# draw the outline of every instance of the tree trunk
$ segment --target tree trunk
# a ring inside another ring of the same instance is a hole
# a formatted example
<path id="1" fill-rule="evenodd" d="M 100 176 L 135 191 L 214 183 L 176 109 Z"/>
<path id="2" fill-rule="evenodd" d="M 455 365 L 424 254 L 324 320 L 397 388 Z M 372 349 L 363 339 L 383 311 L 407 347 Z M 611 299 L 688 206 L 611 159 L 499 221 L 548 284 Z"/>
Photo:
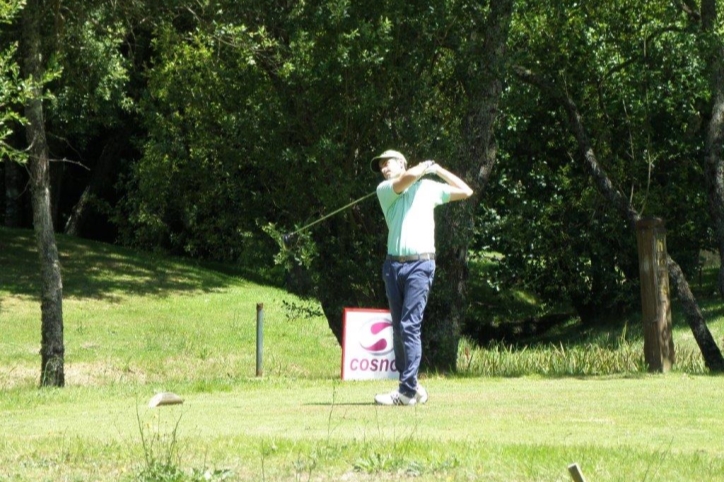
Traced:
<path id="1" fill-rule="evenodd" d="M 706 56 L 708 60 L 711 97 L 711 116 L 706 134 L 705 149 L 705 170 L 710 208 L 716 241 L 721 263 L 718 275 L 718 288 L 720 295 L 724 297 L 724 164 L 722 160 L 722 144 L 724 140 L 724 45 L 713 30 L 717 20 L 716 0 L 703 0 L 701 10 L 701 20 L 705 41 Z M 711 44 L 706 40 L 711 39 Z"/>
<path id="2" fill-rule="evenodd" d="M 31 79 L 34 84 L 30 98 L 26 101 L 25 114 L 27 121 L 26 134 L 29 145 L 29 163 L 33 218 L 37 249 L 39 254 L 41 278 L 41 386 L 64 387 L 64 353 L 62 299 L 62 283 L 59 256 L 55 240 L 51 214 L 50 195 L 49 162 L 42 101 L 43 91 L 42 83 L 43 69 L 41 31 L 40 24 L 43 13 L 48 7 L 43 0 L 28 0 L 23 12 L 24 76 Z"/>
<path id="3" fill-rule="evenodd" d="M 435 286 L 432 291 L 423 326 L 423 343 L 424 367 L 441 371 L 452 370 L 456 368 L 460 328 L 465 316 L 468 269 L 468 248 L 472 241 L 476 207 L 496 161 L 496 143 L 494 137 L 494 126 L 497 118 L 505 67 L 505 53 L 514 0 L 499 0 L 491 3 L 490 12 L 479 33 L 482 39 L 482 44 L 475 44 L 468 58 L 474 62 L 475 75 L 465 79 L 469 107 L 463 133 L 464 139 L 458 162 L 451 165 L 451 170 L 461 172 L 476 193 L 470 200 L 440 208 L 444 215 L 438 217 L 438 259 Z"/>
<path id="4" fill-rule="evenodd" d="M 670 277 L 677 291 L 688 324 L 700 349 L 707 368 L 713 372 L 724 372 L 724 358 L 720 350 L 708 329 L 702 313 L 685 277 L 683 272 L 679 266 L 671 257 L 667 255 L 667 266 Z"/>
<path id="5" fill-rule="evenodd" d="M 561 103 L 566 111 L 570 127 L 577 140 L 580 151 L 590 171 L 599 191 L 609 202 L 629 223 L 635 234 L 636 224 L 640 217 L 624 195 L 614 187 L 607 175 L 598 162 L 595 153 L 586 133 L 576 105 L 567 95 L 539 77 L 526 69 L 517 67 L 514 71 L 522 80 L 538 87 L 547 94 Z M 669 273 L 677 289 L 677 293 L 684 308 L 685 316 L 703 356 L 706 366 L 713 372 L 724 372 L 724 359 L 709 330 L 682 270 L 676 262 L 667 255 L 667 266 Z"/>

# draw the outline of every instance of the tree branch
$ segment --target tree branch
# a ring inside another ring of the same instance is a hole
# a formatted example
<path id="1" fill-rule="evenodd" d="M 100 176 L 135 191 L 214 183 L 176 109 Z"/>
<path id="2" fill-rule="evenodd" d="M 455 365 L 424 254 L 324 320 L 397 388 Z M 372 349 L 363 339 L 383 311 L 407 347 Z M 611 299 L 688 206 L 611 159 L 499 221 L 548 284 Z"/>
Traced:
<path id="1" fill-rule="evenodd" d="M 689 19 L 696 23 L 700 23 L 702 18 L 701 13 L 695 10 L 695 7 L 686 3 L 685 1 L 681 1 L 677 2 L 675 0 L 674 4 L 682 11 L 686 14 Z"/>
<path id="2" fill-rule="evenodd" d="M 671 26 L 667 26 L 656 30 L 647 36 L 644 41 L 644 52 L 642 57 L 646 57 L 648 46 L 653 40 L 665 33 L 672 32 L 681 32 L 680 28 Z M 614 74 L 639 61 L 640 61 L 640 57 L 632 57 L 613 67 L 603 75 L 601 82 L 610 77 Z"/>
<path id="3" fill-rule="evenodd" d="M 632 228 L 641 217 L 631 205 L 626 198 L 612 183 L 598 161 L 592 146 L 583 126 L 582 117 L 572 99 L 551 83 L 531 71 L 520 66 L 514 66 L 513 70 L 516 76 L 525 82 L 535 86 L 552 98 L 559 102 L 566 111 L 571 129 L 577 140 L 580 152 L 589 167 L 594 180 L 600 191 L 611 203 L 629 222 Z"/>
<path id="4" fill-rule="evenodd" d="M 48 159 L 49 162 L 63 162 L 77 165 L 87 170 L 87 171 L 91 171 L 91 169 L 82 163 L 78 161 L 68 160 L 70 159 L 64 158 L 62 159 Z"/>

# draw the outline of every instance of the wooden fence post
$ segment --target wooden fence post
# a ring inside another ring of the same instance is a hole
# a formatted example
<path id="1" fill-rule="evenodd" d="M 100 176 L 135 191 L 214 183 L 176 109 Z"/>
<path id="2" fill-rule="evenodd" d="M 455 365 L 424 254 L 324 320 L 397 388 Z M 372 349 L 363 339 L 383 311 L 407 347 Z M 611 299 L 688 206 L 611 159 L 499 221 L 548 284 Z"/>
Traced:
<path id="1" fill-rule="evenodd" d="M 570 465 L 569 464 L 568 469 L 569 473 L 571 476 L 574 482 L 586 482 L 586 480 L 578 464 L 574 463 Z"/>
<path id="2" fill-rule="evenodd" d="M 669 294 L 669 283 L 667 263 L 666 232 L 663 221 L 658 218 L 645 218 L 638 221 L 636 225 L 642 304 L 642 317 L 644 328 L 644 344 L 645 360 L 650 372 L 666 372 L 670 370 L 674 362 L 674 347 L 671 328 L 672 324 Z"/>

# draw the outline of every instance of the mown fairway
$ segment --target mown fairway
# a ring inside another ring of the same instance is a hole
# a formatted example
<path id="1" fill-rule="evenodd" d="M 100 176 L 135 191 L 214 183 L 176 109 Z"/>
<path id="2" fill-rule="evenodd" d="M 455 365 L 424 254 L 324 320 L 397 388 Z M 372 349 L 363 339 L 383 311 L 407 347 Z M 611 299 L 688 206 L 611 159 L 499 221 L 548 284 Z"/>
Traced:
<path id="1" fill-rule="evenodd" d="M 674 481 L 724 480 L 724 418 L 721 414 L 724 386 L 721 377 L 675 372 L 660 376 L 633 373 L 596 377 L 445 377 L 428 374 L 423 381 L 431 395 L 427 405 L 418 407 L 377 407 L 371 403 L 374 393 L 394 388 L 391 382 L 339 382 L 340 348 L 314 304 L 306 303 L 250 275 L 233 274 L 60 236 L 65 292 L 66 389 L 38 389 L 39 310 L 32 233 L 0 228 L 0 480 L 28 481 L 145 480 L 424 480 L 567 481 L 567 465 L 577 461 L 589 481 Z M 265 305 L 264 377 L 255 377 L 255 327 L 257 302 Z M 186 399 L 183 405 L 149 409 L 146 403 L 158 391 L 173 391 Z M 691 338 L 685 327 L 677 327 L 675 342 L 689 343 Z"/>

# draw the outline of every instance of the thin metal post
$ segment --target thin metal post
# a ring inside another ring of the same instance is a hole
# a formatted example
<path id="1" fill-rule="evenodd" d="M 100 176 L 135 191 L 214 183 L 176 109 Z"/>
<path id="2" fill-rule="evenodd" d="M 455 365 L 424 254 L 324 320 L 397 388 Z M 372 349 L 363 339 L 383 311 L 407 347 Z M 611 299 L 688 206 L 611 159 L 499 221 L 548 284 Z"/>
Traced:
<path id="1" fill-rule="evenodd" d="M 263 376 L 263 319 L 264 317 L 263 304 L 258 302 L 257 307 L 257 327 L 256 339 L 257 343 L 256 348 L 256 376 L 259 377 Z"/>

